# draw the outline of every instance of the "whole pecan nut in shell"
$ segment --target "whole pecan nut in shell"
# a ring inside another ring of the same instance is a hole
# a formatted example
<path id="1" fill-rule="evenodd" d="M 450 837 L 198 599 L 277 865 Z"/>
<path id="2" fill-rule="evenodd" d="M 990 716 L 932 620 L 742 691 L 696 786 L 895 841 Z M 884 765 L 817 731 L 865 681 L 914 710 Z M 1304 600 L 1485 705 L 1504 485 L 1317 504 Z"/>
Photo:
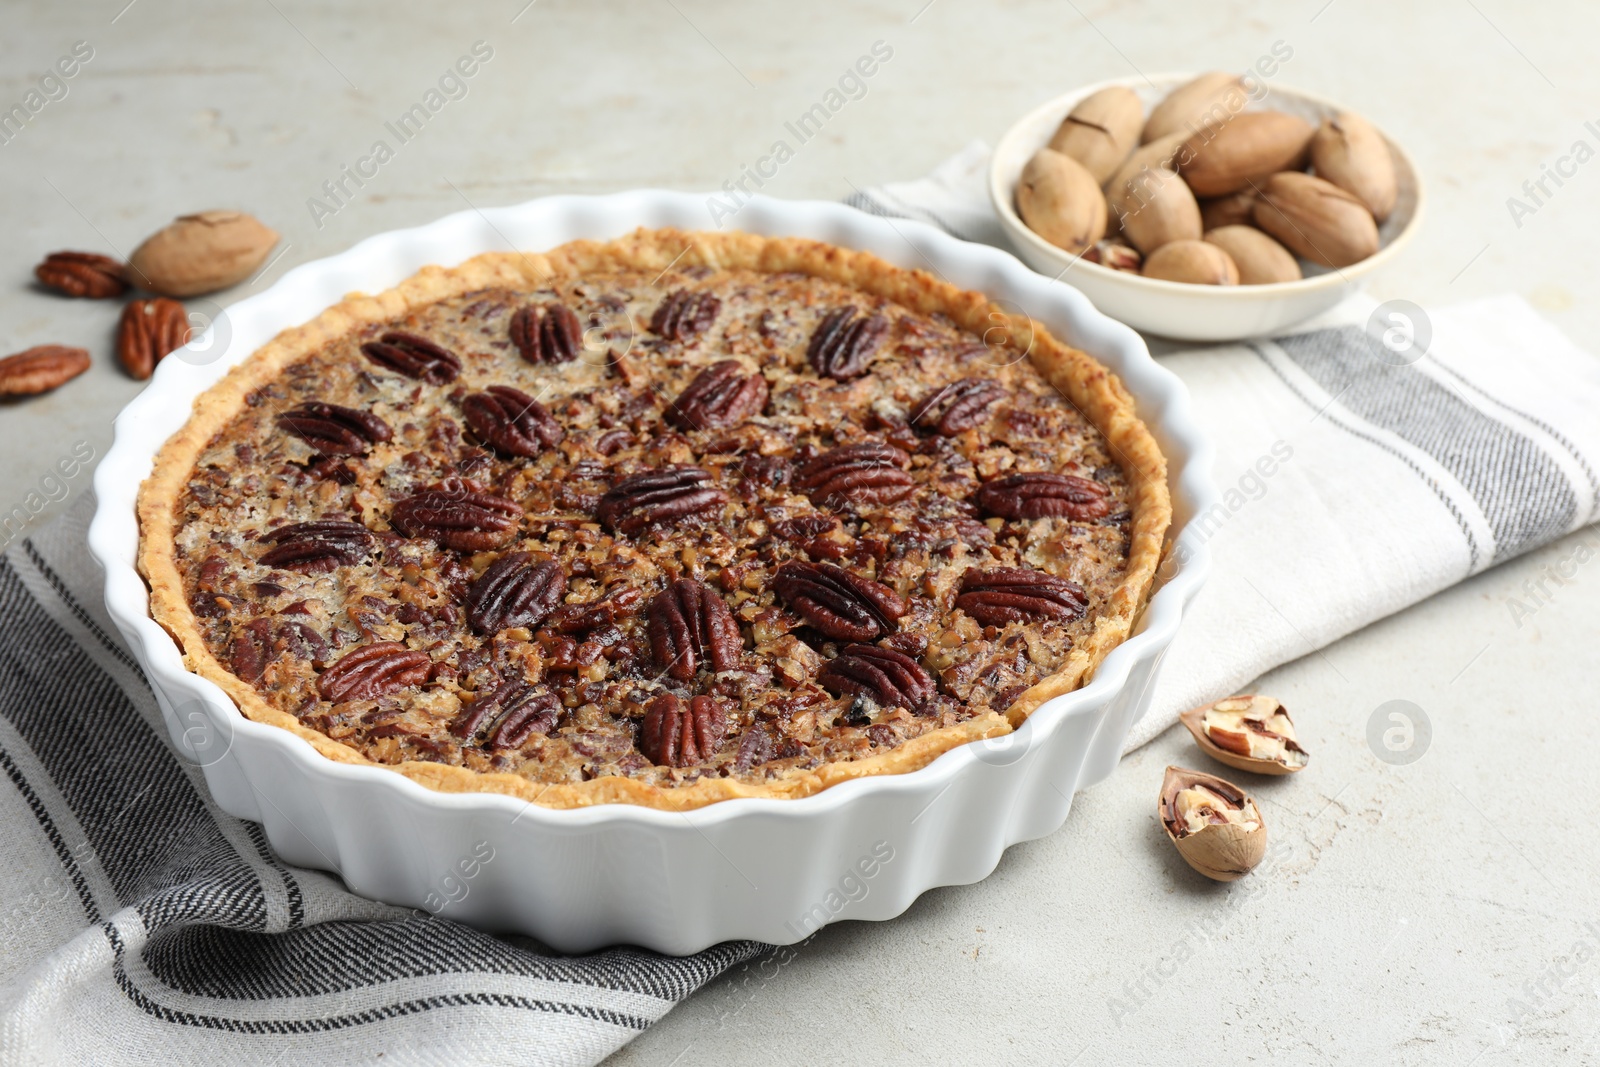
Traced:
<path id="1" fill-rule="evenodd" d="M 355 648 L 322 673 L 318 683 L 319 692 L 323 699 L 336 703 L 358 700 L 371 700 L 426 682 L 433 664 L 425 653 L 410 649 L 400 642 L 378 642 Z"/>
<path id="2" fill-rule="evenodd" d="M 467 599 L 467 614 L 470 627 L 479 634 L 492 634 L 511 627 L 535 628 L 557 609 L 566 593 L 567 579 L 559 563 L 552 561 L 538 561 L 528 552 L 507 553 L 491 564 L 471 586 Z"/>
<path id="3" fill-rule="evenodd" d="M 191 326 L 183 306 L 177 301 L 162 297 L 131 301 L 124 309 L 118 326 L 117 351 L 119 361 L 131 376 L 138 380 L 148 380 L 160 359 L 187 343 L 191 334 Z"/>
<path id="4" fill-rule="evenodd" d="M 525 360 L 535 363 L 562 363 L 574 360 L 583 348 L 582 326 L 576 314 L 563 304 L 553 303 L 542 308 L 535 305 L 523 307 L 513 315 L 510 326 L 510 338 Z"/>
<path id="5" fill-rule="evenodd" d="M 713 672 L 737 670 L 742 649 L 742 639 L 738 626 L 725 602 L 705 584 L 691 579 L 682 579 L 673 583 L 653 600 L 647 610 L 647 631 L 655 666 L 679 681 L 691 681 L 701 665 L 708 665 Z"/>
<path id="6" fill-rule="evenodd" d="M 1087 610 L 1088 600 L 1084 589 L 1075 582 L 1032 568 L 999 567 L 988 569 L 970 569 L 963 575 L 955 606 L 983 625 L 1003 626 L 1010 623 L 1047 619 L 1070 622 L 1082 617 Z"/>
<path id="7" fill-rule="evenodd" d="M 713 476 L 701 467 L 683 466 L 649 470 L 624 479 L 613 486 L 600 498 L 596 510 L 596 517 L 607 529 L 636 537 L 652 527 L 676 524 L 710 516 L 721 510 L 728 500 L 726 494 L 710 482 Z"/>
<path id="8" fill-rule="evenodd" d="M 915 660 L 899 651 L 868 644 L 851 644 L 842 649 L 836 657 L 825 664 L 818 675 L 817 682 L 836 696 L 868 696 L 881 707 L 904 707 L 913 711 L 920 709 L 937 691 L 930 674 Z"/>
<path id="9" fill-rule="evenodd" d="M 848 306 L 834 309 L 825 315 L 812 337 L 807 350 L 808 361 L 819 375 L 841 381 L 858 377 L 866 372 L 870 360 L 889 332 L 890 324 L 887 318 L 878 314 L 859 315 L 856 308 Z"/>
<path id="10" fill-rule="evenodd" d="M 0 359 L 0 396 L 14 396 L 35 395 L 52 390 L 86 371 L 90 365 L 90 358 L 86 349 L 57 345 L 42 345 Z"/>
<path id="11" fill-rule="evenodd" d="M 860 642 L 873 640 L 896 629 L 896 622 L 909 610 L 905 599 L 889 587 L 831 564 L 790 560 L 780 566 L 773 579 L 773 587 L 780 599 L 814 628 L 830 639 Z"/>
<path id="12" fill-rule="evenodd" d="M 50 254 L 35 269 L 35 275 L 42 284 L 69 296 L 95 299 L 117 297 L 127 292 L 130 287 L 125 278 L 125 267 L 121 262 L 110 257 L 94 253 L 64 251 Z"/>
<path id="13" fill-rule="evenodd" d="M 326 573 L 342 565 L 352 565 L 366 558 L 374 541 L 370 531 L 359 523 L 342 520 L 316 520 L 275 528 L 260 536 L 259 541 L 274 546 L 260 556 L 261 563 L 266 566 L 296 571 L 305 574 Z"/>
<path id="14" fill-rule="evenodd" d="M 1100 483 L 1076 476 L 1042 472 L 1008 475 L 983 484 L 976 495 L 976 503 L 985 513 L 1013 520 L 1028 520 L 1051 517 L 1063 517 L 1079 521 L 1093 520 L 1106 516 L 1110 509 L 1109 491 Z"/>
<path id="15" fill-rule="evenodd" d="M 313 401 L 300 404 L 279 414 L 276 421 L 279 427 L 296 435 L 318 452 L 327 455 L 360 455 L 366 453 L 373 444 L 390 441 L 392 430 L 381 418 L 368 412 L 333 404 Z"/>
<path id="16" fill-rule="evenodd" d="M 738 360 L 724 360 L 713 364 L 701 372 L 670 405 L 664 414 L 665 421 L 679 429 L 690 430 L 717 429 L 735 425 L 762 411 L 768 398 L 769 388 L 766 379 L 760 373 L 748 373 Z"/>
<path id="17" fill-rule="evenodd" d="M 653 332 L 669 340 L 684 342 L 704 333 L 713 324 L 721 306 L 720 300 L 714 293 L 679 289 L 670 294 L 651 316 L 650 327 Z"/>
<path id="18" fill-rule="evenodd" d="M 442 385 L 454 380 L 462 370 L 462 360 L 455 353 L 422 336 L 404 331 L 386 331 L 378 340 L 365 342 L 360 347 L 361 352 L 372 362 L 397 373 L 434 385 Z"/>
<path id="19" fill-rule="evenodd" d="M 391 512 L 390 523 L 407 538 L 425 538 L 433 540 L 442 546 L 460 551 L 482 551 L 502 545 L 513 536 L 523 514 L 522 509 L 512 501 L 485 493 L 462 489 L 427 489 L 396 502 Z"/>
<path id="20" fill-rule="evenodd" d="M 917 428 L 934 431 L 942 436 L 954 436 L 983 424 L 992 405 L 1006 395 L 1006 388 L 992 379 L 964 378 L 940 387 L 921 400 L 909 412 L 908 421 Z"/>
<path id="21" fill-rule="evenodd" d="M 226 288 L 245 280 L 261 266 L 280 235 L 249 215 L 235 210 L 208 210 L 179 217 L 144 241 L 129 256 L 129 270 L 148 291 L 171 297 L 195 296 Z"/>
<path id="22" fill-rule="evenodd" d="M 884 504 L 901 500 L 912 493 L 916 485 L 906 469 L 911 458 L 900 449 L 879 441 L 864 441 L 833 449 L 805 463 L 795 474 L 794 485 L 805 492 L 814 504 L 825 507 L 838 507 L 848 504 Z"/>
<path id="23" fill-rule="evenodd" d="M 514 388 L 506 386 L 491 386 L 483 392 L 468 395 L 462 402 L 462 409 L 469 426 L 477 437 L 502 455 L 531 458 L 560 443 L 565 437 L 564 431 L 545 407 L 532 397 Z"/>
<path id="24" fill-rule="evenodd" d="M 726 714 L 713 698 L 703 695 L 694 697 L 686 703 L 673 693 L 662 693 L 648 705 L 640 730 L 638 748 L 655 765 L 683 768 L 701 764 L 716 754 L 721 747 L 726 726 Z"/>

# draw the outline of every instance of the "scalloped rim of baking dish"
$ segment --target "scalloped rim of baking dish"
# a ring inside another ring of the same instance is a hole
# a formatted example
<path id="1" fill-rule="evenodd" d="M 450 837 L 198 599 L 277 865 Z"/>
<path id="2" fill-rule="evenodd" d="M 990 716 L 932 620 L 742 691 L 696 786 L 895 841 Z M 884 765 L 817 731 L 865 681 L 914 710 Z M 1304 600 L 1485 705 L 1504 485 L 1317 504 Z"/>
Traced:
<path id="1" fill-rule="evenodd" d="M 707 228 L 707 197 L 645 189 L 605 196 L 553 196 L 503 208 L 463 211 L 423 226 L 374 235 L 342 253 L 293 268 L 266 291 L 229 306 L 222 319 L 160 365 L 150 384 L 116 419 L 114 443 L 94 475 L 98 504 L 89 532 L 90 551 L 105 570 L 107 610 L 138 653 L 152 682 L 175 705 L 185 696 L 203 706 L 218 734 L 263 740 L 310 773 L 397 793 L 396 798 L 475 816 L 502 814 L 568 829 L 623 823 L 679 827 L 686 814 L 617 803 L 556 810 L 494 793 L 440 793 L 380 767 L 343 764 L 326 758 L 288 731 L 246 719 L 219 686 L 185 670 L 177 643 L 149 614 L 149 591 L 135 567 L 138 539 L 136 495 L 163 443 L 186 422 L 194 398 L 284 328 L 305 322 L 352 291 L 380 292 L 430 264 L 453 265 L 482 252 L 551 247 L 579 238 L 607 240 L 643 227 Z M 897 265 L 929 271 L 963 288 L 980 290 L 1037 318 L 1057 336 L 1112 367 L 1135 397 L 1140 414 L 1168 454 L 1174 509 L 1168 560 L 1134 633 L 1103 660 L 1089 684 L 1043 703 L 1015 735 L 1031 747 L 1076 714 L 1105 707 L 1140 661 L 1161 653 L 1175 634 L 1185 607 L 1209 569 L 1209 550 L 1190 520 L 1212 506 L 1211 449 L 1192 416 L 1187 389 L 1176 376 L 1156 363 L 1135 331 L 1102 315 L 1075 289 L 1035 274 L 1008 252 L 956 239 L 926 224 L 871 216 L 840 204 L 754 197 L 732 221 L 748 232 L 805 237 L 872 252 Z M 814 818 L 844 807 L 866 793 L 925 790 L 950 785 L 976 758 L 976 742 L 955 748 L 917 771 L 845 781 L 799 799 L 733 798 L 692 812 L 698 828 L 749 817 Z M 224 350 L 211 356 L 220 335 Z"/>

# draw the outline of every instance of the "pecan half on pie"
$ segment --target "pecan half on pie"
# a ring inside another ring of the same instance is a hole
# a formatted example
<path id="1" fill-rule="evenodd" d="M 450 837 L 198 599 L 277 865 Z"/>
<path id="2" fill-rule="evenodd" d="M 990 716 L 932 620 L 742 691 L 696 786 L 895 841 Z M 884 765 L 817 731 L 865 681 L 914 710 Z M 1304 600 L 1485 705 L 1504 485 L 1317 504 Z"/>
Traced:
<path id="1" fill-rule="evenodd" d="M 614 801 L 682 809 L 739 796 L 802 797 L 854 776 L 915 770 L 953 746 L 1013 730 L 1044 699 L 1079 686 L 1129 630 L 1147 596 L 1169 518 L 1164 461 L 1118 380 L 1093 360 L 979 296 L 862 254 L 806 240 L 645 230 L 610 244 L 578 242 L 542 255 L 485 255 L 452 269 L 431 268 L 378 297 L 355 296 L 264 346 L 200 399 L 187 426 L 167 444 L 141 494 L 142 563 L 156 616 L 179 641 L 192 669 L 224 686 L 248 717 L 294 731 L 333 759 L 386 765 L 438 790 L 495 790 L 559 808 Z"/>

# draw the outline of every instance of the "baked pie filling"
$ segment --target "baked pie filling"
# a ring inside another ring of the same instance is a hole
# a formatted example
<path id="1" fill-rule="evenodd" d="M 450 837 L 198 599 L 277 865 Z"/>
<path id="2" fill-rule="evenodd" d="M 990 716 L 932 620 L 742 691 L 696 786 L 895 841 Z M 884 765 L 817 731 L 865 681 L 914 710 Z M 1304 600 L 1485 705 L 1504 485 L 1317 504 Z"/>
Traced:
<path id="1" fill-rule="evenodd" d="M 399 767 L 439 788 L 494 788 L 560 807 L 611 799 L 682 807 L 738 795 L 802 795 L 851 775 L 914 768 L 952 745 L 1008 730 L 1046 695 L 1077 685 L 1127 629 L 1145 594 L 1166 521 L 1164 465 L 1130 410 L 1112 411 L 1122 449 L 1040 372 L 1038 348 L 1071 352 L 1022 319 L 984 330 L 968 304 L 938 306 L 946 287 L 853 252 L 854 275 L 816 268 L 815 244 L 796 241 L 790 269 L 773 269 L 770 240 L 759 263 L 714 246 L 718 236 L 642 232 L 629 240 L 527 262 L 499 256 L 430 275 L 401 301 L 373 299 L 309 337 L 281 339 L 276 367 L 238 370 L 202 400 L 182 471 L 148 483 L 141 506 L 156 612 L 204 673 L 224 675 L 247 713 L 342 745 L 351 758 Z M 656 267 L 694 237 L 699 251 Z"/>

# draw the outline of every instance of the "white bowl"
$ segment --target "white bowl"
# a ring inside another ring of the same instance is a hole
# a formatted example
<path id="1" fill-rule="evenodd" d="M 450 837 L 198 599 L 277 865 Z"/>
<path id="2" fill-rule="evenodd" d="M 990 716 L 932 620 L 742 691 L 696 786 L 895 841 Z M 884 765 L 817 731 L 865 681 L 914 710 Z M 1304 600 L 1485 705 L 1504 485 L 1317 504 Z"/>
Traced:
<path id="1" fill-rule="evenodd" d="M 1045 703 L 1016 734 L 956 749 L 915 773 L 856 779 L 800 800 L 735 799 L 683 814 L 619 805 L 553 811 L 495 794 L 439 794 L 383 768 L 335 763 L 287 731 L 245 719 L 218 686 L 186 671 L 174 641 L 149 615 L 147 589 L 136 570 L 136 492 L 162 443 L 186 420 L 195 397 L 281 329 L 307 321 L 352 290 L 382 291 L 431 263 L 453 264 L 490 249 L 545 249 L 579 238 L 609 239 L 645 227 L 707 228 L 704 197 L 642 190 L 605 197 L 555 197 L 483 212 L 466 211 L 422 227 L 374 236 L 342 254 L 293 269 L 268 291 L 235 304 L 201 337 L 161 363 L 150 385 L 117 417 L 114 443 L 95 476 L 99 507 L 89 533 L 90 548 L 105 570 L 107 608 L 154 687 L 176 746 L 200 764 L 217 803 L 233 815 L 262 823 L 274 850 L 292 864 L 337 871 L 354 892 L 492 929 L 525 933 L 567 952 L 626 942 L 670 953 L 689 953 L 732 938 L 792 944 L 832 920 L 893 918 L 929 887 L 979 881 L 994 869 L 1005 846 L 1051 833 L 1064 822 L 1074 793 L 1114 769 L 1130 727 L 1144 711 L 1158 663 L 1209 563 L 1207 548 L 1188 520 L 1211 506 L 1210 449 L 1194 422 L 1185 386 L 1151 359 L 1138 334 L 1096 312 L 1081 294 L 1046 281 L 1004 252 L 956 240 L 923 224 L 885 221 L 837 204 L 754 199 L 733 220 L 749 232 L 808 237 L 868 251 L 903 266 L 932 270 L 959 286 L 988 292 L 1027 310 L 1059 337 L 1092 353 L 1124 379 L 1169 458 L 1181 565 L 1167 567 L 1136 633 L 1108 656 L 1088 686 Z"/>
<path id="2" fill-rule="evenodd" d="M 1015 192 L 1022 169 L 1037 150 L 1047 144 L 1061 121 L 1081 99 L 1109 86 L 1125 86 L 1137 92 L 1147 112 L 1172 89 L 1196 77 L 1192 72 L 1110 80 L 1078 89 L 1040 105 L 1012 126 L 999 140 L 990 163 L 989 188 L 993 206 L 1014 249 L 1036 271 L 1067 282 L 1087 295 L 1101 311 L 1146 333 L 1183 340 L 1226 341 L 1272 334 L 1330 308 L 1362 286 L 1369 275 L 1394 259 L 1415 236 L 1423 216 L 1424 191 L 1416 168 L 1400 146 L 1385 135 L 1396 166 L 1399 194 L 1395 209 L 1379 229 L 1380 250 L 1352 266 L 1333 269 L 1302 263 L 1307 275 L 1302 280 L 1264 285 L 1221 287 L 1178 283 L 1105 268 L 1052 245 L 1026 226 L 1015 209 Z M 1298 115 L 1316 124 L 1344 109 L 1333 102 L 1265 80 L 1256 82 L 1269 90 L 1264 99 L 1249 104 L 1245 110 L 1276 109 Z"/>

